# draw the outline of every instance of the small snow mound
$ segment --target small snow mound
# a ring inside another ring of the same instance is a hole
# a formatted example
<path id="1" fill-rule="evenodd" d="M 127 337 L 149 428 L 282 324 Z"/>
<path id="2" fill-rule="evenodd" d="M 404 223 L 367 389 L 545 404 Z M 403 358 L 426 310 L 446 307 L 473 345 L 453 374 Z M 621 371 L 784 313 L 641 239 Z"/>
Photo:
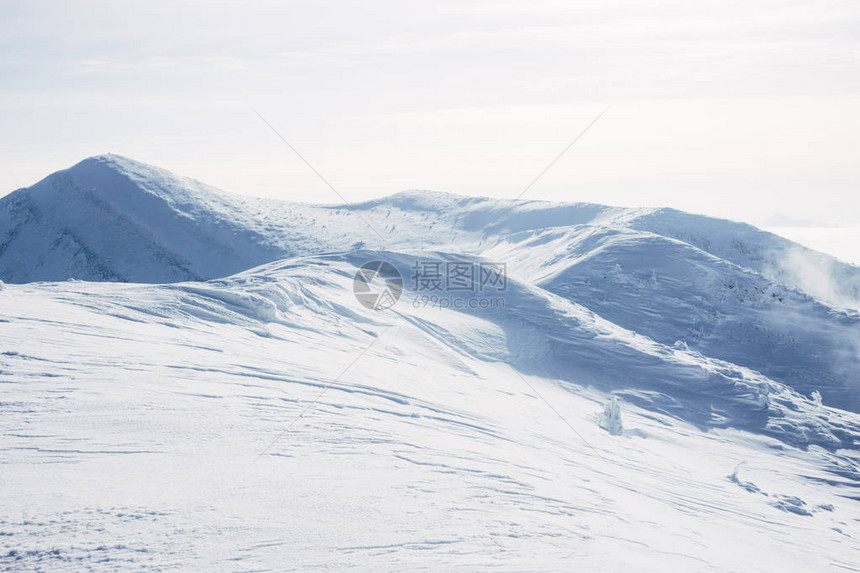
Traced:
<path id="1" fill-rule="evenodd" d="M 690 349 L 689 348 L 686 342 L 682 340 L 678 340 L 673 344 L 673 348 L 677 349 L 678 350 L 687 351 Z"/>
<path id="2" fill-rule="evenodd" d="M 623 426 L 621 418 L 621 410 L 620 405 L 616 397 L 611 397 L 613 398 L 604 405 L 604 411 L 601 417 L 600 426 L 612 435 L 623 435 Z"/>

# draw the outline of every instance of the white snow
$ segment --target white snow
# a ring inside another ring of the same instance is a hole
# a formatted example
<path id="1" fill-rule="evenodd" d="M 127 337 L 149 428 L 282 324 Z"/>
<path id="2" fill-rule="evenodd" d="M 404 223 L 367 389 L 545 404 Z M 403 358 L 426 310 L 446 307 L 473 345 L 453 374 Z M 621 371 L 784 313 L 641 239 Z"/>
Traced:
<path id="1" fill-rule="evenodd" d="M 415 191 L 363 204 L 339 207 L 293 205 L 231 197 L 128 159 L 97 157 L 0 201 L 0 345 L 0 567 L 15 570 L 269 570 L 302 569 L 418 570 L 857 571 L 860 560 L 858 371 L 859 314 L 789 281 L 778 262 L 794 245 L 753 228 L 674 212 L 532 202 L 518 204 Z M 506 262 L 509 278 L 503 308 L 416 307 L 408 276 L 416 260 Z M 351 287 L 357 269 L 370 260 L 385 260 L 401 270 L 407 291 L 390 311 L 370 311 L 355 300 Z M 858 270 L 834 261 L 835 294 L 850 296 Z"/>

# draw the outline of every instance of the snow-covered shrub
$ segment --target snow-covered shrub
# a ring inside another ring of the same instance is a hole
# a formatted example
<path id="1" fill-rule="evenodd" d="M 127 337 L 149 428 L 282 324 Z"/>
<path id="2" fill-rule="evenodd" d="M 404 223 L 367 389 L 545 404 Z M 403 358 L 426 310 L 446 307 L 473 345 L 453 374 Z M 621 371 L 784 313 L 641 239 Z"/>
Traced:
<path id="1" fill-rule="evenodd" d="M 823 405 L 823 400 L 822 396 L 820 392 L 816 390 L 814 390 L 811 394 L 811 398 L 814 403 L 818 405 Z"/>
<path id="2" fill-rule="evenodd" d="M 621 418 L 621 412 L 620 405 L 616 397 L 612 397 L 604 406 L 604 410 L 599 425 L 612 435 L 621 435 L 623 432 L 623 426 Z"/>
<path id="3" fill-rule="evenodd" d="M 767 410 L 770 405 L 770 387 L 766 384 L 760 384 L 754 391 L 754 397 L 756 401 L 763 410 Z"/>

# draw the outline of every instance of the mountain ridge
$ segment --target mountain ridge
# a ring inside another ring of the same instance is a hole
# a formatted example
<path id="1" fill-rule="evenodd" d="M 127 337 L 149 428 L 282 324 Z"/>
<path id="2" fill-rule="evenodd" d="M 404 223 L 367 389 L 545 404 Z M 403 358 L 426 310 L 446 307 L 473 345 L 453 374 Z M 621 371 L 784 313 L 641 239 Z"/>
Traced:
<path id="1" fill-rule="evenodd" d="M 433 211 L 442 224 L 450 224 L 452 232 L 472 234 L 469 245 L 476 249 L 485 249 L 487 239 L 498 240 L 498 235 L 588 224 L 604 224 L 651 232 L 686 242 L 713 254 L 759 272 L 787 278 L 789 273 L 756 248 L 785 252 L 795 250 L 825 266 L 834 268 L 851 286 L 842 298 L 860 298 L 860 269 L 811 250 L 744 223 L 691 214 L 669 208 L 627 208 L 587 203 L 558 203 L 537 200 L 508 201 L 482 197 L 468 197 L 446 192 L 411 190 L 372 200 L 341 205 L 319 205 L 254 198 L 227 193 L 195 180 L 114 154 L 106 154 L 87 158 L 67 169 L 55 172 L 30 187 L 17 190 L 0 199 L 0 279 L 10 282 L 23 282 L 32 273 L 18 272 L 2 263 L 18 221 L 9 212 L 26 208 L 24 199 L 45 198 L 71 190 L 91 199 L 94 191 L 101 202 L 108 202 L 118 194 L 136 192 L 163 200 L 168 213 L 194 222 L 232 228 L 237 232 L 229 240 L 248 239 L 256 256 L 243 263 L 246 269 L 262 263 L 264 258 L 314 252 L 346 250 L 356 241 L 379 242 L 372 231 L 345 219 L 349 213 L 399 209 L 416 217 Z M 312 230 L 321 235 L 328 232 L 323 241 L 309 238 L 312 229 L 298 229 L 305 236 L 285 238 L 289 227 L 304 218 L 311 227 L 326 217 L 332 218 L 332 227 L 344 227 L 356 236 L 352 242 L 327 228 Z M 124 205 L 115 205 L 121 216 L 135 219 L 147 213 L 139 198 Z M 388 240 L 398 243 L 397 231 L 386 227 L 384 216 L 365 219 Z M 229 265 L 195 271 L 198 278 L 209 279 L 239 271 Z M 62 280 L 74 277 L 64 268 L 42 274 L 50 277 L 30 280 Z M 164 276 L 127 278 L 144 282 L 170 282 Z M 832 303 L 840 297 L 829 297 L 819 288 L 813 295 Z M 146 232 L 165 224 L 161 221 L 141 226 Z M 439 237 L 429 236 L 432 245 L 447 246 Z M 179 260 L 194 259 L 185 253 L 177 253 Z M 58 181 L 72 182 L 78 185 L 51 185 Z M 83 245 L 95 254 L 99 250 L 92 245 Z M 435 226 L 426 216 L 420 223 Z M 799 288 L 808 289 L 802 281 L 794 281 Z M 222 249 L 228 246 L 217 240 L 213 243 Z M 132 185 L 117 184 L 117 179 L 124 179 Z M 19 260 L 18 267 L 27 267 L 27 261 Z M 181 250 L 172 245 L 163 245 L 169 250 Z M 307 244 L 291 248 L 295 242 Z M 450 213 L 455 207 L 463 212 Z"/>

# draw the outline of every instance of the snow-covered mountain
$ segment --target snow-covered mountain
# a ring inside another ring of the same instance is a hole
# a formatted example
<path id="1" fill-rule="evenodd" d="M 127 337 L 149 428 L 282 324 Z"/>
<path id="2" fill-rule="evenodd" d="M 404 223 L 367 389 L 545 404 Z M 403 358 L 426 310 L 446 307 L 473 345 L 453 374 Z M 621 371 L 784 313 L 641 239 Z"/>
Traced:
<path id="1" fill-rule="evenodd" d="M 284 257 L 344 252 L 362 248 L 463 254 L 504 261 L 511 276 L 591 309 L 617 325 L 669 345 L 679 341 L 704 354 L 752 368 L 808 394 L 819 390 L 827 404 L 860 412 L 860 318 L 852 310 L 860 307 L 860 270 L 747 225 L 664 209 L 627 209 L 588 204 L 518 203 L 429 192 L 408 192 L 364 203 L 337 207 L 296 204 L 228 195 L 201 183 L 115 155 L 93 157 L 0 200 L 0 279 L 10 283 L 68 279 L 160 283 L 221 278 Z"/>
<path id="2" fill-rule="evenodd" d="M 241 198 L 115 155 L 92 158 L 0 200 L 0 278 L 7 282 L 0 292 L 0 534 L 0 564 L 23 570 L 39 568 L 277 570 L 286 568 L 588 570 L 856 570 L 860 559 L 860 331 L 859 270 L 750 226 L 662 209 L 628 209 L 587 204 L 517 203 L 428 192 L 410 192 L 359 204 L 330 207 Z M 409 279 L 419 264 L 506 264 L 506 288 L 477 294 L 498 304 L 441 308 Z M 369 261 L 384 261 L 399 270 L 406 290 L 386 312 L 367 309 L 352 295 L 356 271 Z"/>
<path id="3" fill-rule="evenodd" d="M 535 201 L 514 202 L 423 191 L 406 192 L 364 203 L 332 207 L 290 203 L 227 194 L 197 181 L 116 155 L 95 156 L 0 199 L 0 279 L 10 283 L 68 279 L 160 283 L 223 277 L 281 257 L 341 251 L 361 246 L 374 249 L 405 247 L 460 252 L 483 252 L 499 244 L 547 242 L 583 258 L 592 243 L 587 235 L 564 233 L 584 228 L 621 229 L 674 239 L 840 307 L 860 308 L 860 269 L 745 224 L 663 209 L 628 209 L 581 203 L 563 204 Z M 539 250 L 530 247 L 528 260 Z"/>
<path id="4" fill-rule="evenodd" d="M 0 278 L 9 282 L 76 279 L 133 282 L 172 282 L 228 275 L 277 257 L 284 253 L 253 230 L 254 219 L 246 213 L 239 202 L 193 180 L 177 177 L 165 171 L 112 155 L 86 159 L 69 169 L 55 173 L 29 188 L 17 191 L 3 198 L 0 210 L 0 226 L 3 238 L 0 247 Z"/>

